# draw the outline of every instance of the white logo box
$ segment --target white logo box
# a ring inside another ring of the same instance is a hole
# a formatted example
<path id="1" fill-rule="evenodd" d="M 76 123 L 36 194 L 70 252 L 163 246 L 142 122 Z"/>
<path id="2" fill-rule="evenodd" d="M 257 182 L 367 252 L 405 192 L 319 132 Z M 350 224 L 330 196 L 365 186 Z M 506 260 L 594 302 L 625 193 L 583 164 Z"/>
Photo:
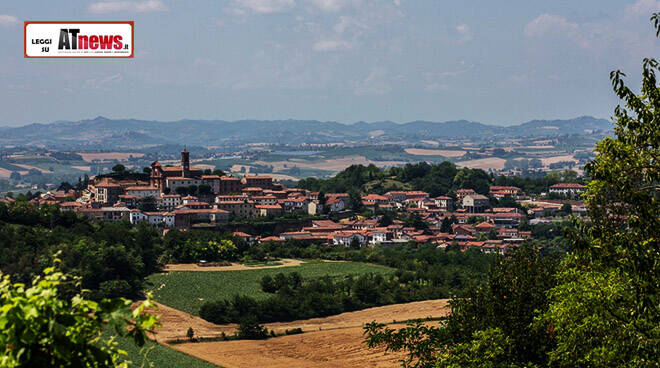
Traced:
<path id="1" fill-rule="evenodd" d="M 134 54 L 134 21 L 99 21 L 95 22 L 79 21 L 58 22 L 54 21 L 25 21 L 24 26 L 24 57 L 29 58 L 132 58 Z"/>

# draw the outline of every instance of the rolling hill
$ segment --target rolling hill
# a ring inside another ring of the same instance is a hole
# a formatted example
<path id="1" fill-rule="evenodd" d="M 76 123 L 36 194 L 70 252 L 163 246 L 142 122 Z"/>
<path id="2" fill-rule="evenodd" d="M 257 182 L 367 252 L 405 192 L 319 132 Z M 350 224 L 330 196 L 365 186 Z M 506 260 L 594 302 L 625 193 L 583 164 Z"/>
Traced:
<path id="1" fill-rule="evenodd" d="M 354 124 L 301 120 L 276 120 L 272 121 L 244 120 L 231 122 L 218 120 L 183 120 L 168 122 L 127 119 L 109 119 L 102 117 L 77 121 L 61 121 L 43 124 L 39 123 L 18 127 L 0 127 L 0 145 L 37 145 L 61 149 L 102 147 L 115 149 L 143 147 L 166 144 L 181 144 L 208 146 L 262 142 L 277 144 L 302 144 L 351 143 L 405 141 L 412 143 L 425 139 L 448 139 L 465 138 L 476 139 L 500 137 L 539 136 L 553 136 L 569 134 L 586 134 L 596 131 L 611 131 L 612 124 L 607 120 L 584 116 L 565 120 L 535 120 L 512 126 L 498 126 L 463 120 L 442 122 L 418 121 L 404 123 L 384 122 L 359 122 Z"/>

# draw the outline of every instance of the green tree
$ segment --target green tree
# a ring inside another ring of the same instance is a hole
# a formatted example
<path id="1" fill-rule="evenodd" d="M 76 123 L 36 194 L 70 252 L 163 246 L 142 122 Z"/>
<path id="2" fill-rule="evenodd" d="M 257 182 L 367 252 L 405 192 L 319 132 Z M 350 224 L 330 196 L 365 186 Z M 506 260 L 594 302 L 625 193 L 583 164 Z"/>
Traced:
<path id="1" fill-rule="evenodd" d="M 468 357 L 473 353 L 484 350 L 486 344 L 497 341 L 506 345 L 492 347 L 487 352 L 498 362 L 492 367 L 517 366 L 544 366 L 547 362 L 547 352 L 553 347 L 548 329 L 535 323 L 538 311 L 546 310 L 549 302 L 547 292 L 556 285 L 557 258 L 539 255 L 536 249 L 524 246 L 510 255 L 499 257 L 490 271 L 486 283 L 472 286 L 462 298 L 451 299 L 451 314 L 438 327 L 412 323 L 403 329 L 395 330 L 373 322 L 366 326 L 367 344 L 372 347 L 381 345 L 392 351 L 404 351 L 408 353 L 404 366 L 424 368 L 437 366 L 444 367 L 477 367 L 479 360 L 486 357 Z M 462 364 L 462 356 L 471 359 Z"/>
<path id="2" fill-rule="evenodd" d="M 111 330 L 114 336 L 130 336 L 139 346 L 143 345 L 146 339 L 145 331 L 152 329 L 157 325 L 157 317 L 143 312 L 145 308 L 154 306 L 149 298 L 131 311 L 131 302 L 122 298 L 112 299 L 104 299 L 98 302 L 88 300 L 80 293 L 68 298 L 62 296 L 59 289 L 63 284 L 77 281 L 48 266 L 43 272 L 43 276 L 36 277 L 30 286 L 18 283 L 12 283 L 7 275 L 3 276 L 0 285 L 0 299 L 2 306 L 0 310 L 0 347 L 3 351 L 0 360 L 0 366 L 5 367 L 128 367 L 128 362 L 121 360 L 126 353 L 119 349 L 114 337 L 108 338 L 102 334 L 105 329 Z"/>
<path id="3" fill-rule="evenodd" d="M 660 247 L 658 243 L 660 236 L 660 92 L 656 77 L 659 66 L 655 59 L 644 59 L 641 92 L 637 94 L 624 84 L 624 74 L 619 71 L 612 72 L 610 77 L 615 92 L 626 104 L 615 109 L 615 136 L 606 138 L 596 145 L 597 157 L 585 167 L 592 180 L 587 186 L 586 200 L 590 221 L 576 224 L 570 235 L 574 251 L 566 260 L 559 275 L 560 284 L 552 290 L 550 307 L 541 321 L 552 327 L 556 347 L 550 354 L 550 363 L 560 367 L 657 367 L 660 357 Z M 654 14 L 651 19 L 656 29 L 656 35 L 660 34 L 660 15 Z"/>
<path id="4" fill-rule="evenodd" d="M 152 212 L 157 211 L 157 203 L 155 197 L 151 196 L 146 196 L 148 197 L 141 198 L 138 202 L 138 208 L 142 211 L 148 212 Z"/>
<path id="5" fill-rule="evenodd" d="M 267 339 L 268 335 L 267 329 L 263 326 L 259 324 L 257 318 L 252 315 L 250 315 L 243 318 L 239 324 L 237 331 L 237 337 L 243 339 Z"/>
<path id="6" fill-rule="evenodd" d="M 116 173 L 122 173 L 126 171 L 126 170 L 125 166 L 121 164 L 118 164 L 112 167 L 112 171 Z"/>

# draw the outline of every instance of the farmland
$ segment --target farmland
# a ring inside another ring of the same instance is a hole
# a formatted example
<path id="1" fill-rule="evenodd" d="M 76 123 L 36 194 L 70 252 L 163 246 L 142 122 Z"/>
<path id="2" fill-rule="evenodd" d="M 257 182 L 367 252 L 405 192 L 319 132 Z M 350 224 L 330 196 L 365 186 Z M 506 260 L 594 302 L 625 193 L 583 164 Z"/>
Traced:
<path id="1" fill-rule="evenodd" d="M 217 368 L 217 366 L 175 350 L 167 346 L 161 345 L 152 341 L 148 341 L 142 348 L 137 346 L 128 338 L 119 337 L 117 340 L 119 347 L 127 353 L 125 360 L 131 361 L 135 367 L 149 366 L 150 363 L 152 367 L 165 368 L 176 368 L 180 367 L 193 368 Z"/>
<path id="2" fill-rule="evenodd" d="M 259 299 L 264 298 L 268 295 L 261 290 L 259 280 L 266 275 L 273 276 L 278 273 L 297 272 L 304 278 L 320 277 L 324 275 L 339 276 L 368 273 L 372 272 L 381 273 L 392 273 L 393 269 L 381 266 L 349 262 L 311 262 L 292 267 L 235 271 L 200 272 L 192 271 L 181 271 L 155 274 L 149 277 L 155 299 L 159 302 L 179 310 L 197 315 L 200 307 L 206 302 L 230 298 L 236 294 L 246 295 Z"/>
<path id="3" fill-rule="evenodd" d="M 287 329 L 300 328 L 306 332 L 300 335 L 284 336 L 258 341 L 253 340 L 204 342 L 169 345 L 175 349 L 225 367 L 235 368 L 260 366 L 293 368 L 304 367 L 398 367 L 402 354 L 385 352 L 382 348 L 368 349 L 364 343 L 363 324 L 373 321 L 389 324 L 393 327 L 404 327 L 401 322 L 412 319 L 437 318 L 445 316 L 448 312 L 447 300 L 429 300 L 427 301 L 392 305 L 367 309 L 328 317 L 279 323 L 266 324 L 266 327 L 280 333 Z M 158 341 L 163 342 L 173 337 L 185 339 L 182 335 L 190 325 L 206 337 L 217 336 L 221 331 L 230 334 L 235 325 L 227 325 L 208 327 L 209 323 L 168 308 L 162 308 L 164 327 L 158 330 Z"/>

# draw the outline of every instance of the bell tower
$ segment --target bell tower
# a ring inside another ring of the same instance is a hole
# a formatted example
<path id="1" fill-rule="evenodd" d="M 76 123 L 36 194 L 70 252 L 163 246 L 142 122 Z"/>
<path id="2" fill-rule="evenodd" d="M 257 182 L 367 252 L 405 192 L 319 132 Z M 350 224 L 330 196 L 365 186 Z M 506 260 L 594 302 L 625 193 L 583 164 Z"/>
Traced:
<path id="1" fill-rule="evenodd" d="M 190 169 L 189 150 L 188 152 L 185 148 L 181 153 L 181 161 L 182 173 L 182 177 L 189 177 Z"/>

